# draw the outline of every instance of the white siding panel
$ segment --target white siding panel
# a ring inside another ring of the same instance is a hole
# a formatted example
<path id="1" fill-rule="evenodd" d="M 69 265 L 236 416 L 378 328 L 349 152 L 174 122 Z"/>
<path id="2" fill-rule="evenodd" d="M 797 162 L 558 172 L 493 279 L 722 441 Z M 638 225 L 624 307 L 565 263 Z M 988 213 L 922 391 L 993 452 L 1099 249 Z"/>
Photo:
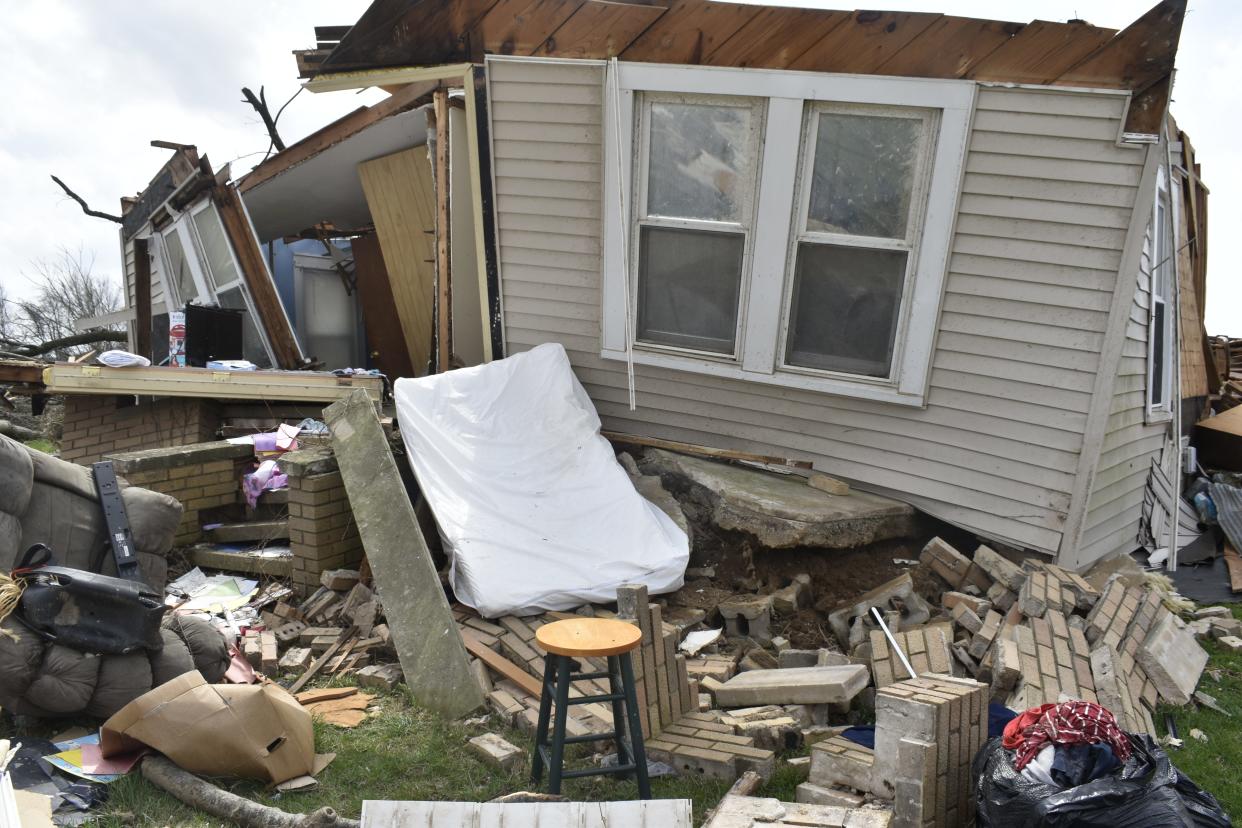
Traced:
<path id="1" fill-rule="evenodd" d="M 1082 559 L 1087 560 L 1132 550 L 1137 547 L 1143 495 L 1152 460 L 1158 457 L 1168 438 L 1169 423 L 1146 424 L 1147 321 L 1150 302 L 1150 251 L 1152 229 L 1148 226 L 1138 272 L 1134 279 L 1134 293 L 1122 356 L 1114 386 L 1110 415 L 1093 482 L 1082 543 Z"/>
<path id="2" fill-rule="evenodd" d="M 934 515 L 1017 545 L 1052 553 L 1059 545 L 1128 217 L 1138 179 L 1136 154 L 1115 145 L 1124 102 L 1114 96 L 982 89 L 943 307 L 926 408 L 919 409 L 636 365 L 638 410 L 628 411 L 625 364 L 599 357 L 603 67 L 587 64 L 498 60 L 487 63 L 493 96 L 493 134 L 506 341 L 513 353 L 546 342 L 561 342 L 608 429 L 810 459 L 820 468 L 867 489 L 899 497 Z"/>

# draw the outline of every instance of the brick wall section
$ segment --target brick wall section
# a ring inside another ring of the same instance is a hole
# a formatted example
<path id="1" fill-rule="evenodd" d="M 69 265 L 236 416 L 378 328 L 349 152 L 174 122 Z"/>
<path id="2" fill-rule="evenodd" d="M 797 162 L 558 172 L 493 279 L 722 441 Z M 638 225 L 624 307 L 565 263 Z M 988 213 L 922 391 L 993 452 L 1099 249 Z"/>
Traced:
<path id="1" fill-rule="evenodd" d="M 280 466 L 289 477 L 289 496 L 288 500 L 290 545 L 293 553 L 293 579 L 295 587 L 305 593 L 311 591 L 319 584 L 321 573 L 326 570 L 358 567 L 364 555 L 363 547 L 342 479 L 330 450 L 322 447 L 316 447 L 286 454 L 280 459 Z"/>
<path id="2" fill-rule="evenodd" d="M 252 446 L 218 441 L 140 451 L 110 453 L 105 458 L 113 460 L 117 473 L 130 483 L 170 495 L 180 501 L 184 510 L 173 544 L 180 546 L 201 541 L 201 511 L 241 502 L 240 477 L 252 463 Z"/>
<path id="3" fill-rule="evenodd" d="M 67 395 L 65 399 L 61 457 L 70 462 L 89 464 L 114 453 L 203 443 L 214 439 L 220 424 L 220 404 L 214 400 L 187 398 L 145 399 L 137 405 L 120 404 L 125 398 L 95 395 Z"/>

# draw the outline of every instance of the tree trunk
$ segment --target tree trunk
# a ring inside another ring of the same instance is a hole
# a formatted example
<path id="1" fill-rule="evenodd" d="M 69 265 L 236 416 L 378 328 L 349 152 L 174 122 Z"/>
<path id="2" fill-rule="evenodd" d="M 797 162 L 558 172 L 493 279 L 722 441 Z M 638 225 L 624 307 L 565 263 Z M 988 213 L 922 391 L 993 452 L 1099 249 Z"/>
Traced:
<path id="1" fill-rule="evenodd" d="M 142 774 L 151 783 L 172 795 L 185 804 L 206 812 L 218 818 L 230 820 L 243 828 L 360 828 L 360 821 L 341 817 L 331 808 L 321 808 L 309 814 L 291 814 L 277 808 L 263 805 L 223 790 L 184 770 L 165 757 L 158 755 L 150 755 L 143 759 L 141 765 Z"/>

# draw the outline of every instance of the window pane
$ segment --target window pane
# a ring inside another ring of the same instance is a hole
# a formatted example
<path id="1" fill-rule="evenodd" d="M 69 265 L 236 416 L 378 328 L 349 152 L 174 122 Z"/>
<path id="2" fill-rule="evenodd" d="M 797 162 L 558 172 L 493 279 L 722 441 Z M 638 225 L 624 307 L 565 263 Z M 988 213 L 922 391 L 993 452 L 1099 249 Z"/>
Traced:
<path id="1" fill-rule="evenodd" d="M 733 353 L 736 333 L 744 236 L 739 233 L 715 232 L 648 227 L 641 228 L 638 292 L 637 338 L 644 341 L 722 353 Z"/>
<path id="2" fill-rule="evenodd" d="M 242 327 L 243 337 L 242 349 L 244 358 L 261 368 L 270 368 L 271 364 L 264 346 L 263 341 L 255 322 L 248 308 L 240 286 L 221 292 L 218 296 L 219 307 L 243 311 Z"/>
<path id="3" fill-rule="evenodd" d="M 908 254 L 904 252 L 801 243 L 798 248 L 785 364 L 803 367 L 878 377 L 889 376 Z"/>
<path id="4" fill-rule="evenodd" d="M 754 159 L 751 143 L 751 109 L 711 105 L 653 102 L 650 108 L 650 157 L 648 179 L 648 215 L 741 222 L 750 193 Z"/>
<path id="5" fill-rule="evenodd" d="M 164 241 L 166 245 L 169 263 L 172 272 L 171 277 L 181 304 L 187 304 L 199 298 L 199 294 L 191 272 L 189 264 L 178 233 L 175 229 L 164 235 Z"/>
<path id="6" fill-rule="evenodd" d="M 1156 406 L 1163 406 L 1166 401 L 1165 389 L 1167 348 L 1166 343 L 1168 327 L 1166 302 L 1159 300 L 1154 300 L 1152 309 L 1153 317 L 1153 333 L 1151 359 L 1151 405 Z"/>
<path id="7" fill-rule="evenodd" d="M 210 270 L 209 281 L 217 286 L 228 284 L 236 280 L 237 274 L 225 234 L 215 206 L 210 204 L 206 209 L 195 216 L 194 220 Z"/>
<path id="8" fill-rule="evenodd" d="M 889 238 L 906 238 L 914 175 L 923 128 L 922 120 L 837 113 L 819 115 L 807 224 L 807 230 Z"/>

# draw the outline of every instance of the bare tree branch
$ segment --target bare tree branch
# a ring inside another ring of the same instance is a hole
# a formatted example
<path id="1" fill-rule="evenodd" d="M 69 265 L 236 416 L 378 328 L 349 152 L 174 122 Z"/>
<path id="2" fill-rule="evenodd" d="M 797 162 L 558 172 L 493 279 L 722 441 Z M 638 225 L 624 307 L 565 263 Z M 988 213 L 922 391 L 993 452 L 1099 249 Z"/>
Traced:
<path id="1" fill-rule="evenodd" d="M 249 87 L 242 87 L 245 102 L 255 109 L 262 120 L 271 140 L 271 143 L 278 152 L 285 150 L 285 145 L 277 130 L 276 123 L 270 112 L 266 101 L 264 87 L 261 85 L 259 96 L 255 95 Z"/>
<path id="2" fill-rule="evenodd" d="M 5 344 L 12 346 L 14 352 L 27 356 L 36 356 L 58 350 L 85 344 L 92 344 L 106 342 L 115 343 L 128 341 L 128 334 L 123 331 L 100 329 L 94 329 L 44 342 L 39 344 L 28 344 L 4 340 Z"/>
<path id="3" fill-rule="evenodd" d="M 78 203 L 86 215 L 111 221 L 119 224 L 123 222 L 122 217 L 104 212 L 91 209 L 85 200 L 68 187 L 64 182 L 55 175 L 51 175 L 52 180 L 56 182 L 68 196 Z"/>

